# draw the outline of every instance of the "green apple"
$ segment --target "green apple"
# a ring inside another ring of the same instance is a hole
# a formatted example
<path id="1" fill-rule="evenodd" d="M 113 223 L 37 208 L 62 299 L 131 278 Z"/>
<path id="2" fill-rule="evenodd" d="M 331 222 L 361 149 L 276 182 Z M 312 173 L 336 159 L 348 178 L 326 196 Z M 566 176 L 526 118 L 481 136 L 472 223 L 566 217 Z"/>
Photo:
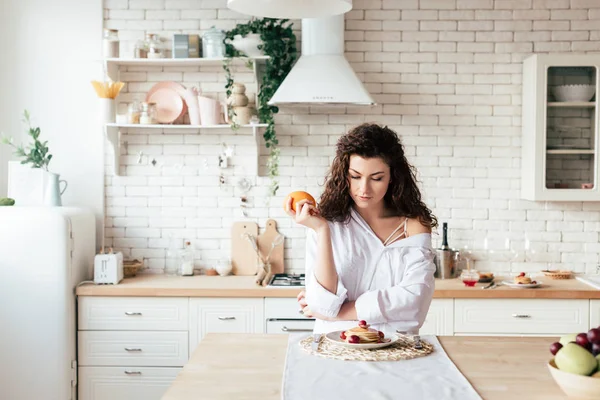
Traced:
<path id="1" fill-rule="evenodd" d="M 574 343 L 568 343 L 555 355 L 555 363 L 560 370 L 570 373 L 589 376 L 598 366 L 598 361 L 589 351 Z"/>
<path id="2" fill-rule="evenodd" d="M 567 343 L 571 342 L 575 342 L 577 334 L 569 334 L 563 336 L 559 339 L 559 343 L 561 343 L 564 347 Z"/>

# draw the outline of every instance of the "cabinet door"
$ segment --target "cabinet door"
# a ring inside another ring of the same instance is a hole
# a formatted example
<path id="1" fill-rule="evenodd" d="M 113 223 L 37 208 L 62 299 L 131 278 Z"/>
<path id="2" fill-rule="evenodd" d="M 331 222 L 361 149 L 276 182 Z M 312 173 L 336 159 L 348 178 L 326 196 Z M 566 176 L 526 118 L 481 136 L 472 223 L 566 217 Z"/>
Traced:
<path id="1" fill-rule="evenodd" d="M 522 335 L 559 336 L 568 333 L 584 332 L 588 330 L 589 324 L 589 300 L 542 299 L 455 299 L 455 313 L 456 317 L 455 328 L 455 333 L 503 335 L 509 334 Z"/>
<path id="2" fill-rule="evenodd" d="M 264 298 L 192 298 L 190 301 L 190 313 L 189 350 L 191 355 L 199 342 L 208 333 L 264 333 L 264 314 L 263 310 Z"/>
<path id="3" fill-rule="evenodd" d="M 453 327 L 454 323 L 454 299 L 433 299 L 425 321 L 419 332 L 422 335 L 453 335 L 454 331 Z"/>
<path id="4" fill-rule="evenodd" d="M 285 319 L 269 318 L 266 322 L 266 333 L 271 334 L 309 333 L 313 332 L 315 320 L 313 319 Z"/>
<path id="5" fill-rule="evenodd" d="M 589 328 L 596 328 L 600 326 L 600 300 L 590 300 L 590 324 Z"/>
<path id="6" fill-rule="evenodd" d="M 160 400 L 175 379 L 181 368 L 150 368 L 128 367 L 80 367 L 79 371 L 78 400 L 129 400 L 133 399 Z"/>

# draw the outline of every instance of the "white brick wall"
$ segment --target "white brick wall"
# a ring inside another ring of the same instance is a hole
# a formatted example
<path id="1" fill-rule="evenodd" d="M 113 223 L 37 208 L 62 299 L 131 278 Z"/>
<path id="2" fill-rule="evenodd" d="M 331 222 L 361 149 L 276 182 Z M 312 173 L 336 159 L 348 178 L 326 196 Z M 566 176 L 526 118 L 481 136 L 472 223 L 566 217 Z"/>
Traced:
<path id="1" fill-rule="evenodd" d="M 214 132 L 163 134 L 133 130 L 122 137 L 129 143 L 122 158 L 121 176 L 114 176 L 107 162 L 106 187 L 106 241 L 133 257 L 143 257 L 150 269 L 163 268 L 170 234 L 181 248 L 184 240 L 191 240 L 197 250 L 197 267 L 211 266 L 215 259 L 229 256 L 229 231 L 231 222 L 242 219 L 237 181 L 245 175 L 254 185 L 249 195 L 249 216 L 263 227 L 267 218 L 276 218 L 286 239 L 286 270 L 303 272 L 304 230 L 294 226 L 281 209 L 282 198 L 291 190 L 307 190 L 318 196 L 339 135 L 360 122 L 373 121 L 389 125 L 403 136 L 407 154 L 418 169 L 425 199 L 441 222 L 449 222 L 451 246 L 483 249 L 485 236 L 492 247 L 522 250 L 528 237 L 535 252 L 518 253 L 511 266 L 513 270 L 536 271 L 547 266 L 593 272 L 599 261 L 600 203 L 537 203 L 519 200 L 520 168 L 521 61 L 532 52 L 596 52 L 600 50 L 600 1 L 589 0 L 354 0 L 354 8 L 346 17 L 346 56 L 379 104 L 371 109 L 356 107 L 336 108 L 304 107 L 280 110 L 277 132 L 281 147 L 279 195 L 265 205 L 268 178 L 246 175 L 253 161 L 252 138 L 242 133 Z M 104 0 L 106 27 L 119 29 L 123 56 L 131 55 L 131 46 L 147 32 L 159 33 L 169 44 L 173 33 L 201 33 L 213 25 L 227 30 L 246 18 L 227 9 L 225 0 Z M 157 80 L 178 80 L 187 86 L 196 85 L 209 92 L 223 92 L 224 77 L 219 67 L 211 69 L 162 72 L 133 68 L 122 76 L 130 83 L 120 99 L 125 103 L 144 94 Z M 217 157 L 223 142 L 235 148 L 230 168 L 225 171 L 227 183 L 219 187 Z M 509 263 L 480 261 L 480 269 L 506 270 Z M 236 78 L 249 84 L 249 91 L 255 91 L 250 74 L 242 68 L 236 71 Z M 265 173 L 266 151 L 260 147 L 261 172 Z M 144 154 L 141 165 L 137 161 L 140 150 Z M 294 26 L 299 37 L 299 20 Z"/>

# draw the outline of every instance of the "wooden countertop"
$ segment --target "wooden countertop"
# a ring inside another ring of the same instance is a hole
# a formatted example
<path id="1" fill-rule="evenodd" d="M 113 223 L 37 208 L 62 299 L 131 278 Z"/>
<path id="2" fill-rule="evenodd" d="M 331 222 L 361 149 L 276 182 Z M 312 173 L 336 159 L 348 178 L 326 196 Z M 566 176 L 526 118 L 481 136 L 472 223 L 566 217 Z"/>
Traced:
<path id="1" fill-rule="evenodd" d="M 302 288 L 260 287 L 255 284 L 253 276 L 207 276 L 203 275 L 186 277 L 146 274 L 132 278 L 124 279 L 119 285 L 103 285 L 85 284 L 78 287 L 76 293 L 80 296 L 139 296 L 162 297 L 288 297 L 295 298 Z M 551 280 L 547 278 L 539 278 L 544 283 L 541 288 L 531 289 L 518 289 L 502 286 L 495 289 L 481 290 L 483 284 L 477 284 L 474 288 L 465 287 L 459 279 L 443 280 L 436 280 L 436 286 L 434 298 L 514 298 L 579 299 L 600 299 L 600 291 L 593 288 L 575 279 L 563 280 Z M 497 276 L 496 281 L 501 282 L 501 278 Z"/>
<path id="2" fill-rule="evenodd" d="M 288 335 L 246 334 L 220 334 L 210 333 L 200 343 L 184 368 L 162 398 L 162 400 L 195 400 L 199 398 L 210 400 L 250 399 L 280 400 L 283 369 L 287 347 Z M 482 337 L 438 337 L 448 355 L 484 400 L 529 399 L 550 400 L 567 399 L 551 377 L 546 365 L 551 357 L 548 349 L 554 338 Z"/>

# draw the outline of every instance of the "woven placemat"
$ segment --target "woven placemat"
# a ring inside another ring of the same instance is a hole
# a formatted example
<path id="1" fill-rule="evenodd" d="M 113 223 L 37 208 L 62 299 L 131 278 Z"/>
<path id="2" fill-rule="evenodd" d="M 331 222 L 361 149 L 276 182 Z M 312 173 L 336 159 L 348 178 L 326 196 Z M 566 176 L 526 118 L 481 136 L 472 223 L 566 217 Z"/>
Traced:
<path id="1" fill-rule="evenodd" d="M 353 349 L 337 345 L 329 340 L 322 335 L 316 352 L 311 349 L 312 339 L 310 336 L 300 341 L 299 344 L 305 352 L 322 357 L 341 360 L 358 361 L 392 361 L 405 360 L 425 356 L 433 352 L 433 346 L 429 343 L 421 339 L 422 349 L 415 349 L 413 340 L 405 337 L 400 337 L 398 341 L 386 347 L 377 349 Z"/>

